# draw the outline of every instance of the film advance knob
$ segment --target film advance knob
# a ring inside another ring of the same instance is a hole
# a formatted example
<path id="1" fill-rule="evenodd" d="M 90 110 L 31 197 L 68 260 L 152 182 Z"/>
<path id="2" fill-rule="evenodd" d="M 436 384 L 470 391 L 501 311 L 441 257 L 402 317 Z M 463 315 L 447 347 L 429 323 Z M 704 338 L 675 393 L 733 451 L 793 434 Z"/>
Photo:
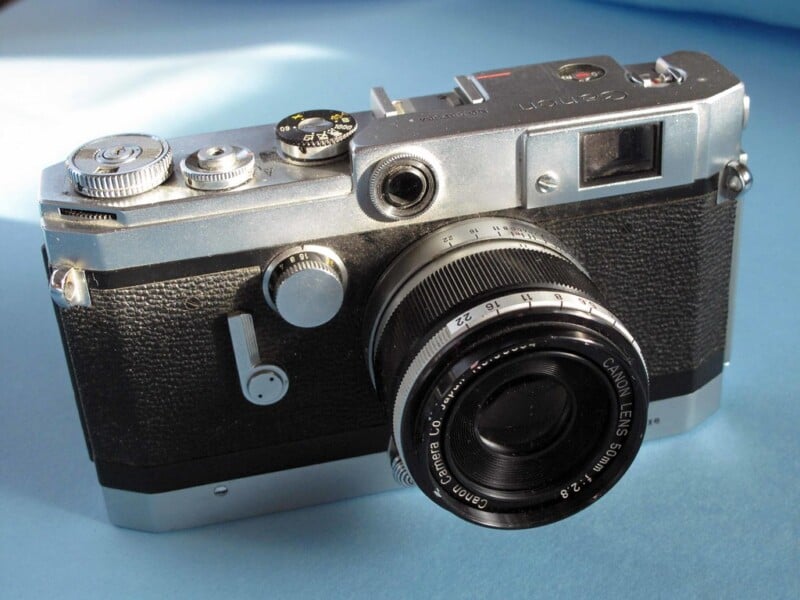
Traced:
<path id="1" fill-rule="evenodd" d="M 289 323 L 300 328 L 311 328 L 319 326 L 331 320 L 338 312 L 342 305 L 346 286 L 346 272 L 340 258 L 328 248 L 305 247 L 282 254 L 272 262 L 265 273 L 263 285 L 266 301 Z"/>

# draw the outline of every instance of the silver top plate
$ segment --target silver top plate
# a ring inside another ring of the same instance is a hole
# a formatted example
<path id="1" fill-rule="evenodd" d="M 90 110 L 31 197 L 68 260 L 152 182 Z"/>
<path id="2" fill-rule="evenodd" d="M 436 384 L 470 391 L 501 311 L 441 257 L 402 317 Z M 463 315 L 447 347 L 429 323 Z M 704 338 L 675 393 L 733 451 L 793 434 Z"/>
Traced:
<path id="1" fill-rule="evenodd" d="M 740 140 L 745 114 L 745 95 L 742 83 L 713 60 L 703 54 L 680 52 L 666 58 L 688 74 L 684 83 L 656 88 L 640 87 L 628 78 L 629 71 L 642 71 L 645 65 L 623 67 L 604 55 L 479 73 L 458 80 L 460 93 L 437 94 L 393 102 L 381 96 L 383 111 L 353 113 L 359 127 L 342 159 L 312 166 L 293 165 L 280 157 L 273 125 L 197 135 L 170 140 L 176 165 L 199 149 L 214 146 L 245 146 L 255 153 L 255 174 L 250 181 L 230 191 L 199 191 L 188 187 L 177 174 L 147 193 L 116 199 L 87 198 L 77 193 L 67 179 L 63 163 L 49 167 L 43 172 L 40 203 L 50 263 L 105 271 L 290 244 L 401 225 L 404 221 L 389 223 L 369 203 L 369 177 L 375 163 L 398 152 L 418 155 L 433 168 L 438 194 L 430 210 L 408 221 L 434 221 L 523 206 L 530 208 L 673 186 L 712 176 L 741 154 Z M 582 189 L 575 172 L 577 142 L 582 132 L 645 123 L 663 123 L 663 171 L 657 176 Z M 559 76 L 559 68 L 568 63 L 598 65 L 604 76 L 586 81 L 566 81 Z M 541 193 L 556 180 L 557 189 Z M 542 175 L 556 175 L 555 179 L 544 179 L 536 186 Z"/>

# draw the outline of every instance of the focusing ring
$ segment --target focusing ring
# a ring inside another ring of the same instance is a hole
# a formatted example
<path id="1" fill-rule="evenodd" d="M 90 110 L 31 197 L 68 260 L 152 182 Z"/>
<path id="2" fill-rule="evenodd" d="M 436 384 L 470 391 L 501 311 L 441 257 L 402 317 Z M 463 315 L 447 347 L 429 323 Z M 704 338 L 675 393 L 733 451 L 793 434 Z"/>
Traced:
<path id="1" fill-rule="evenodd" d="M 393 313 L 377 343 L 384 349 L 375 355 L 375 371 L 386 374 L 382 379 L 388 383 L 399 376 L 405 354 L 399 350 L 408 348 L 409 340 L 420 340 L 457 307 L 468 301 L 475 303 L 513 289 L 527 289 L 534 286 L 555 291 L 579 292 L 589 299 L 600 299 L 600 293 L 586 275 L 563 259 L 551 254 L 523 248 L 505 248 L 468 255 L 448 263 L 430 275 L 411 291 Z"/>

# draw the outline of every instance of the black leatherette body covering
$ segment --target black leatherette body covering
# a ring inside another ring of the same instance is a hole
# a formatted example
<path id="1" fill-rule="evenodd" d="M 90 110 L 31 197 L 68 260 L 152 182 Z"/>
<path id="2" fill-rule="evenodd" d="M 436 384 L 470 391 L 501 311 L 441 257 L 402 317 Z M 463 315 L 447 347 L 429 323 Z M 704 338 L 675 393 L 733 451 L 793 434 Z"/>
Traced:
<path id="1" fill-rule="evenodd" d="M 374 284 L 392 258 L 411 242 L 444 223 L 411 224 L 363 234 L 310 242 L 334 248 L 347 265 L 350 281 L 342 310 L 332 321 L 316 329 L 298 329 L 286 323 L 265 304 L 261 289 L 262 268 L 281 248 L 268 248 L 235 256 L 202 259 L 114 273 L 89 273 L 92 307 L 58 310 L 88 444 L 103 482 L 102 465 L 142 469 L 214 460 L 223 466 L 212 475 L 199 468 L 194 476 L 170 483 L 126 485 L 125 476 L 106 477 L 108 485 L 154 491 L 207 482 L 221 474 L 240 476 L 386 449 L 389 433 L 388 414 L 372 389 L 364 355 L 364 308 Z M 684 188 L 533 210 L 516 209 L 500 213 L 530 220 L 560 238 L 583 264 L 607 301 L 607 305 L 639 341 L 655 386 L 682 378 L 689 389 L 703 384 L 690 376 L 707 361 L 719 361 L 725 342 L 735 202 L 716 204 L 716 193 L 706 181 Z M 288 396 L 273 406 L 256 406 L 246 401 L 240 390 L 225 316 L 237 310 L 253 314 L 262 362 L 278 364 L 290 375 Z M 260 457 L 243 467 L 235 457 L 244 451 Z M 331 456 L 331 445 L 314 442 L 335 437 L 338 450 Z M 359 443 L 368 431 L 375 442 Z M 228 454 L 232 458 L 229 471 L 224 466 Z"/>

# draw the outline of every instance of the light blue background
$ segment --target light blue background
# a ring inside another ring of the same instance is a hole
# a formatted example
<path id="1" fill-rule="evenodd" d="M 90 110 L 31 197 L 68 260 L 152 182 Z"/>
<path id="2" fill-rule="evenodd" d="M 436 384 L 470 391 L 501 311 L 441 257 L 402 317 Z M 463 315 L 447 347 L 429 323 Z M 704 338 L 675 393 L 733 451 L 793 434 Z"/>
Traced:
<path id="1" fill-rule="evenodd" d="M 700 2 L 696 0 L 595 0 L 615 4 L 640 6 L 675 11 L 688 11 L 701 12 L 711 15 L 721 15 L 746 18 L 776 25 L 800 27 L 800 4 L 795 0 L 763 0 L 759 1 L 745 0 L 704 0 Z"/>
<path id="2" fill-rule="evenodd" d="M 673 597 L 800 598 L 799 421 L 800 377 L 797 364 L 799 267 L 798 120 L 800 32 L 727 18 L 639 10 L 580 2 L 332 2 L 300 0 L 287 4 L 206 1 L 70 2 L 24 0 L 0 12 L 0 249 L 0 307 L 0 597 L 481 597 L 524 598 Z M 112 132 L 140 129 L 168 137 L 275 121 L 296 109 L 323 106 L 355 110 L 367 108 L 369 87 L 383 84 L 394 98 L 450 90 L 454 75 L 504 66 L 605 53 L 625 62 L 640 62 L 677 49 L 698 49 L 712 54 L 746 81 L 753 108 L 745 143 L 756 182 L 745 203 L 732 366 L 726 371 L 722 410 L 692 433 L 646 444 L 628 474 L 603 500 L 573 518 L 542 529 L 501 533 L 468 525 L 435 507 L 414 489 L 183 532 L 155 535 L 117 529 L 107 523 L 93 468 L 87 457 L 42 271 L 36 201 L 39 168 L 60 160 L 81 141 Z"/>

